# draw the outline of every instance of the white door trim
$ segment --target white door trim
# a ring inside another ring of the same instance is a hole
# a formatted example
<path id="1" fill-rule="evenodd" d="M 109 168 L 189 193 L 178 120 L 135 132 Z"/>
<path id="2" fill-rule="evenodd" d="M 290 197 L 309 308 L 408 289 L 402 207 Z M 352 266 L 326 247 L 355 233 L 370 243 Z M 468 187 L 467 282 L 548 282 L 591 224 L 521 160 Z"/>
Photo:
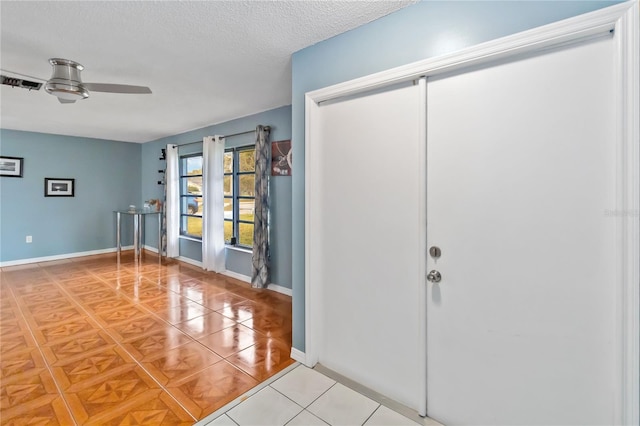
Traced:
<path id="1" fill-rule="evenodd" d="M 422 165 L 420 169 L 422 178 L 419 183 L 418 203 L 420 207 L 416 229 L 422 236 L 419 241 L 419 250 L 423 255 L 424 260 L 419 267 L 419 275 L 416 280 L 419 284 L 418 293 L 418 316 L 420 323 L 418 329 L 419 336 L 417 336 L 419 352 L 417 357 L 421 362 L 417 369 L 416 374 L 423 379 L 419 395 L 421 403 L 417 410 L 419 415 L 427 417 L 427 313 L 426 309 L 427 303 L 427 239 L 427 121 L 427 80 L 425 76 L 418 81 L 421 101 L 419 105 L 419 115 L 420 119 L 419 140 L 424 141 L 419 148 L 419 160 Z"/>
<path id="2" fill-rule="evenodd" d="M 617 41 L 616 72 L 618 79 L 617 95 L 618 109 L 618 132 L 619 149 L 618 156 L 620 186 L 617 200 L 620 210 L 617 214 L 621 240 L 619 248 L 620 274 L 617 281 L 618 287 L 618 318 L 619 324 L 616 342 L 618 358 L 620 363 L 616 398 L 616 423 L 632 425 L 640 423 L 640 340 L 640 94 L 640 20 L 639 3 L 635 1 L 619 5 L 629 7 L 621 13 L 616 22 Z"/>
<path id="3" fill-rule="evenodd" d="M 614 31 L 616 42 L 617 113 L 618 141 L 618 189 L 616 210 L 610 213 L 619 225 L 618 274 L 615 278 L 618 304 L 616 309 L 618 314 L 616 344 L 617 370 L 615 398 L 616 407 L 615 424 L 638 424 L 640 420 L 638 402 L 640 396 L 640 149 L 639 60 L 640 56 L 639 5 L 637 1 L 630 1 L 485 43 L 448 55 L 421 61 L 307 93 L 305 97 L 305 170 L 305 301 L 306 365 L 311 366 L 317 364 L 322 324 L 317 319 L 317 313 L 322 311 L 322 271 L 316 267 L 317 244 L 309 235 L 314 225 L 313 208 L 317 202 L 314 198 L 315 186 L 320 183 L 320 173 L 313 161 L 316 151 L 314 142 L 318 140 L 318 109 L 321 102 L 352 95 L 402 82 L 499 60 L 515 55 L 539 51 L 554 46 Z M 415 336 L 421 341 L 426 342 L 426 336 Z"/>

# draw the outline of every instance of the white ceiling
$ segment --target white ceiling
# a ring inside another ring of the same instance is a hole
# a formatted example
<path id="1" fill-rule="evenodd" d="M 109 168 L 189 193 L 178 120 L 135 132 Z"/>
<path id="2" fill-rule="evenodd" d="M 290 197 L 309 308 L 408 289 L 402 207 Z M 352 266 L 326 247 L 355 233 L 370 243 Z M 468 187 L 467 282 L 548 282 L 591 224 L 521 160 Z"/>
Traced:
<path id="1" fill-rule="evenodd" d="M 42 89 L 35 91 L 1 85 L 1 128 L 137 142 L 145 142 L 282 106 L 291 104 L 291 54 L 296 51 L 374 20 L 415 2 L 416 0 L 381 1 L 56 1 L 0 1 L 1 40 L 0 68 L 47 80 L 51 74 L 50 57 L 71 59 L 84 65 L 82 81 L 150 86 L 152 95 L 92 93 L 88 99 L 71 104 L 62 104 Z"/>

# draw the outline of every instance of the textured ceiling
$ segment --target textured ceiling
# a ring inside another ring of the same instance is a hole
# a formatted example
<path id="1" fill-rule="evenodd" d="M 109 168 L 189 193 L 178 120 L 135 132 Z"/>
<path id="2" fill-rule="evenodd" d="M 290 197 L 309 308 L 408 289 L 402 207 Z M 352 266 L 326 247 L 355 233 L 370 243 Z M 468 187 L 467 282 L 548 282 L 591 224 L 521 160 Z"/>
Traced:
<path id="1" fill-rule="evenodd" d="M 46 80 L 52 72 L 47 58 L 56 57 L 74 60 L 85 66 L 81 79 L 86 82 L 127 84 L 149 86 L 154 93 L 150 95 L 135 95 L 92 93 L 88 99 L 71 104 L 61 104 L 43 89 L 36 91 L 0 86 L 1 128 L 137 142 L 144 142 L 263 111 L 291 103 L 291 53 L 374 20 L 415 2 L 415 0 L 387 1 L 82 1 L 4 1 L 0 3 L 1 40 L 0 68 Z"/>

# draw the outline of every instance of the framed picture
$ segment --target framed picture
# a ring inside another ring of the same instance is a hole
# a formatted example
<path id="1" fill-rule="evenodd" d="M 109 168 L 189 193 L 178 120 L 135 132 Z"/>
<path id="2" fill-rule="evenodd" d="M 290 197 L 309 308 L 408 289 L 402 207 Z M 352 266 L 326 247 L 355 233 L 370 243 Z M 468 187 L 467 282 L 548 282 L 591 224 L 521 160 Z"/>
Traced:
<path id="1" fill-rule="evenodd" d="M 272 142 L 271 151 L 272 160 L 271 163 L 271 176 L 291 176 L 292 170 L 292 155 L 291 140 L 284 140 L 282 141 L 276 141 Z"/>
<path id="2" fill-rule="evenodd" d="M 75 179 L 61 178 L 45 178 L 45 197 L 73 197 L 74 193 Z"/>
<path id="3" fill-rule="evenodd" d="M 19 157 L 0 156 L 0 176 L 13 177 L 23 177 L 23 171 L 24 159 Z"/>

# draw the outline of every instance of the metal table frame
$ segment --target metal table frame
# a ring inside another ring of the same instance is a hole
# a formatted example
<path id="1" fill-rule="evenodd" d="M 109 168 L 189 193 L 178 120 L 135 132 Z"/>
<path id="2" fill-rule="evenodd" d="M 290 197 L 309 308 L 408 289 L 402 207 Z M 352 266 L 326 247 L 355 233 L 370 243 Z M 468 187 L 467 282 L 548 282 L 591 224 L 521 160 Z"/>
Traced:
<path id="1" fill-rule="evenodd" d="M 145 215 L 157 215 L 158 219 L 158 255 L 159 261 L 161 261 L 162 255 L 162 211 L 149 211 L 137 210 L 133 211 L 129 210 L 123 210 L 121 211 L 115 211 L 116 215 L 116 237 L 117 253 L 119 257 L 121 253 L 121 215 L 124 214 L 133 216 L 134 259 L 137 261 L 140 259 L 144 240 L 144 231 Z"/>

